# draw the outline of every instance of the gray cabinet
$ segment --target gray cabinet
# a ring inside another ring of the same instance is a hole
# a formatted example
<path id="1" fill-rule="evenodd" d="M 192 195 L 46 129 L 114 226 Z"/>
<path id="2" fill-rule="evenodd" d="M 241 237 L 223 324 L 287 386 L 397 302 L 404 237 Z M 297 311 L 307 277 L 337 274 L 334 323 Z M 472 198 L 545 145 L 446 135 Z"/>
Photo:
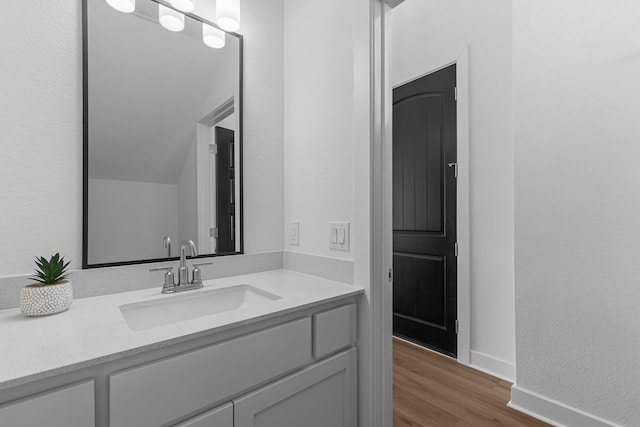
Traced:
<path id="1" fill-rule="evenodd" d="M 352 427 L 356 426 L 356 385 L 355 381 L 356 349 L 351 349 L 311 366 L 238 399 L 234 400 L 234 427 Z"/>
<path id="2" fill-rule="evenodd" d="M 45 426 L 50 427 L 93 427 L 95 423 L 94 400 L 94 381 L 88 381 L 49 391 L 14 402 L 0 407 L 0 426 L 23 427 Z"/>
<path id="3" fill-rule="evenodd" d="M 321 312 L 313 315 L 313 352 L 316 360 L 345 348 L 354 346 L 356 334 L 356 308 L 354 304 L 352 304 Z"/>
<path id="4" fill-rule="evenodd" d="M 233 412 L 233 407 L 232 403 L 228 403 L 186 421 L 173 427 L 234 427 Z"/>
<path id="5" fill-rule="evenodd" d="M 193 337 L 174 345 L 142 352 L 14 388 L 6 393 L 0 393 L 0 427 L 160 427 L 353 427 L 357 426 L 356 377 L 356 306 L 342 301 L 334 301 L 319 307 L 309 307 L 267 321 L 260 325 L 244 325 L 209 336 Z"/>
<path id="6" fill-rule="evenodd" d="M 116 373 L 110 376 L 110 427 L 156 427 L 196 412 L 202 408 L 229 400 L 229 397 L 254 387 L 309 363 L 311 359 L 311 318 L 305 318 L 173 357 Z"/>

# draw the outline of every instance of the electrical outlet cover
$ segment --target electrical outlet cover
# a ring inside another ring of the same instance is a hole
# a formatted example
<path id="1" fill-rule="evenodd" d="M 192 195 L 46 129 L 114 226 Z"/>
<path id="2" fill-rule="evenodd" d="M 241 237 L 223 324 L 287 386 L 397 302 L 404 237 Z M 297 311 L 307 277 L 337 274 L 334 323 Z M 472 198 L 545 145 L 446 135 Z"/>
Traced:
<path id="1" fill-rule="evenodd" d="M 290 222 L 290 227 L 289 240 L 291 245 L 299 246 L 299 222 L 297 221 L 294 221 Z"/>

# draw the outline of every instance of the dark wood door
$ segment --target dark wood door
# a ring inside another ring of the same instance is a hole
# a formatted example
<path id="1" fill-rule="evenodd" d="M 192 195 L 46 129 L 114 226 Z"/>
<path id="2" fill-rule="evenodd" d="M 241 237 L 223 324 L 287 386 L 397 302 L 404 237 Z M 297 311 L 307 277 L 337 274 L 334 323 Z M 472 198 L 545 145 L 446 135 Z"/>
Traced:
<path id="1" fill-rule="evenodd" d="M 216 253 L 222 253 L 235 252 L 235 188 L 234 131 L 220 127 L 215 127 L 215 140 L 217 145 L 216 168 L 216 218 L 218 231 Z"/>
<path id="2" fill-rule="evenodd" d="M 456 240 L 456 103 L 455 97 L 456 70 L 453 65 L 399 87 L 393 90 L 393 268 L 394 272 L 393 305 L 393 322 L 394 334 L 451 356 L 457 356 L 457 336 L 456 329 L 457 307 Z"/>

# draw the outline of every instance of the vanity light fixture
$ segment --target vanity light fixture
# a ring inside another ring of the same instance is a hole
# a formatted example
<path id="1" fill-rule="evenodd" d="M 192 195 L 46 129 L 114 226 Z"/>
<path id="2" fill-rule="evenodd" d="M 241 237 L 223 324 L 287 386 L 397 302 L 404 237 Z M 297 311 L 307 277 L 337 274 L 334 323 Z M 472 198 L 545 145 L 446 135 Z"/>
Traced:
<path id="1" fill-rule="evenodd" d="M 162 26 L 168 30 L 174 32 L 179 32 L 183 30 L 185 26 L 185 16 L 181 13 L 163 5 L 159 3 L 159 21 Z"/>
<path id="2" fill-rule="evenodd" d="M 216 0 L 216 22 L 223 30 L 231 32 L 237 32 L 240 27 L 240 0 Z"/>
<path id="3" fill-rule="evenodd" d="M 225 32 L 219 29 L 205 23 L 202 24 L 203 41 L 208 47 L 219 49 L 225 47 Z"/>
<path id="4" fill-rule="evenodd" d="M 135 0 L 106 0 L 107 3 L 112 7 L 120 12 L 129 13 L 133 12 L 135 9 Z"/>
<path id="5" fill-rule="evenodd" d="M 183 12 L 193 12 L 195 9 L 196 1 L 194 0 L 169 0 L 170 4 L 177 9 Z"/>

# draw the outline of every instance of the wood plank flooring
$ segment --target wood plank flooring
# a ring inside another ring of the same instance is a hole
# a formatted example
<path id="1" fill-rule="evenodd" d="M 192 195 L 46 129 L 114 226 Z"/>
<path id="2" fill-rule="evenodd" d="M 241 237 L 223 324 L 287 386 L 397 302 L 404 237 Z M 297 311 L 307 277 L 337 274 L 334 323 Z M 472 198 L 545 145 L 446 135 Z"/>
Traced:
<path id="1" fill-rule="evenodd" d="M 545 423 L 514 410 L 506 406 L 510 398 L 510 383 L 465 366 L 450 358 L 416 346 L 394 337 L 393 348 L 393 359 L 394 427 L 481 427 L 488 426 L 533 427 L 550 426 Z"/>

